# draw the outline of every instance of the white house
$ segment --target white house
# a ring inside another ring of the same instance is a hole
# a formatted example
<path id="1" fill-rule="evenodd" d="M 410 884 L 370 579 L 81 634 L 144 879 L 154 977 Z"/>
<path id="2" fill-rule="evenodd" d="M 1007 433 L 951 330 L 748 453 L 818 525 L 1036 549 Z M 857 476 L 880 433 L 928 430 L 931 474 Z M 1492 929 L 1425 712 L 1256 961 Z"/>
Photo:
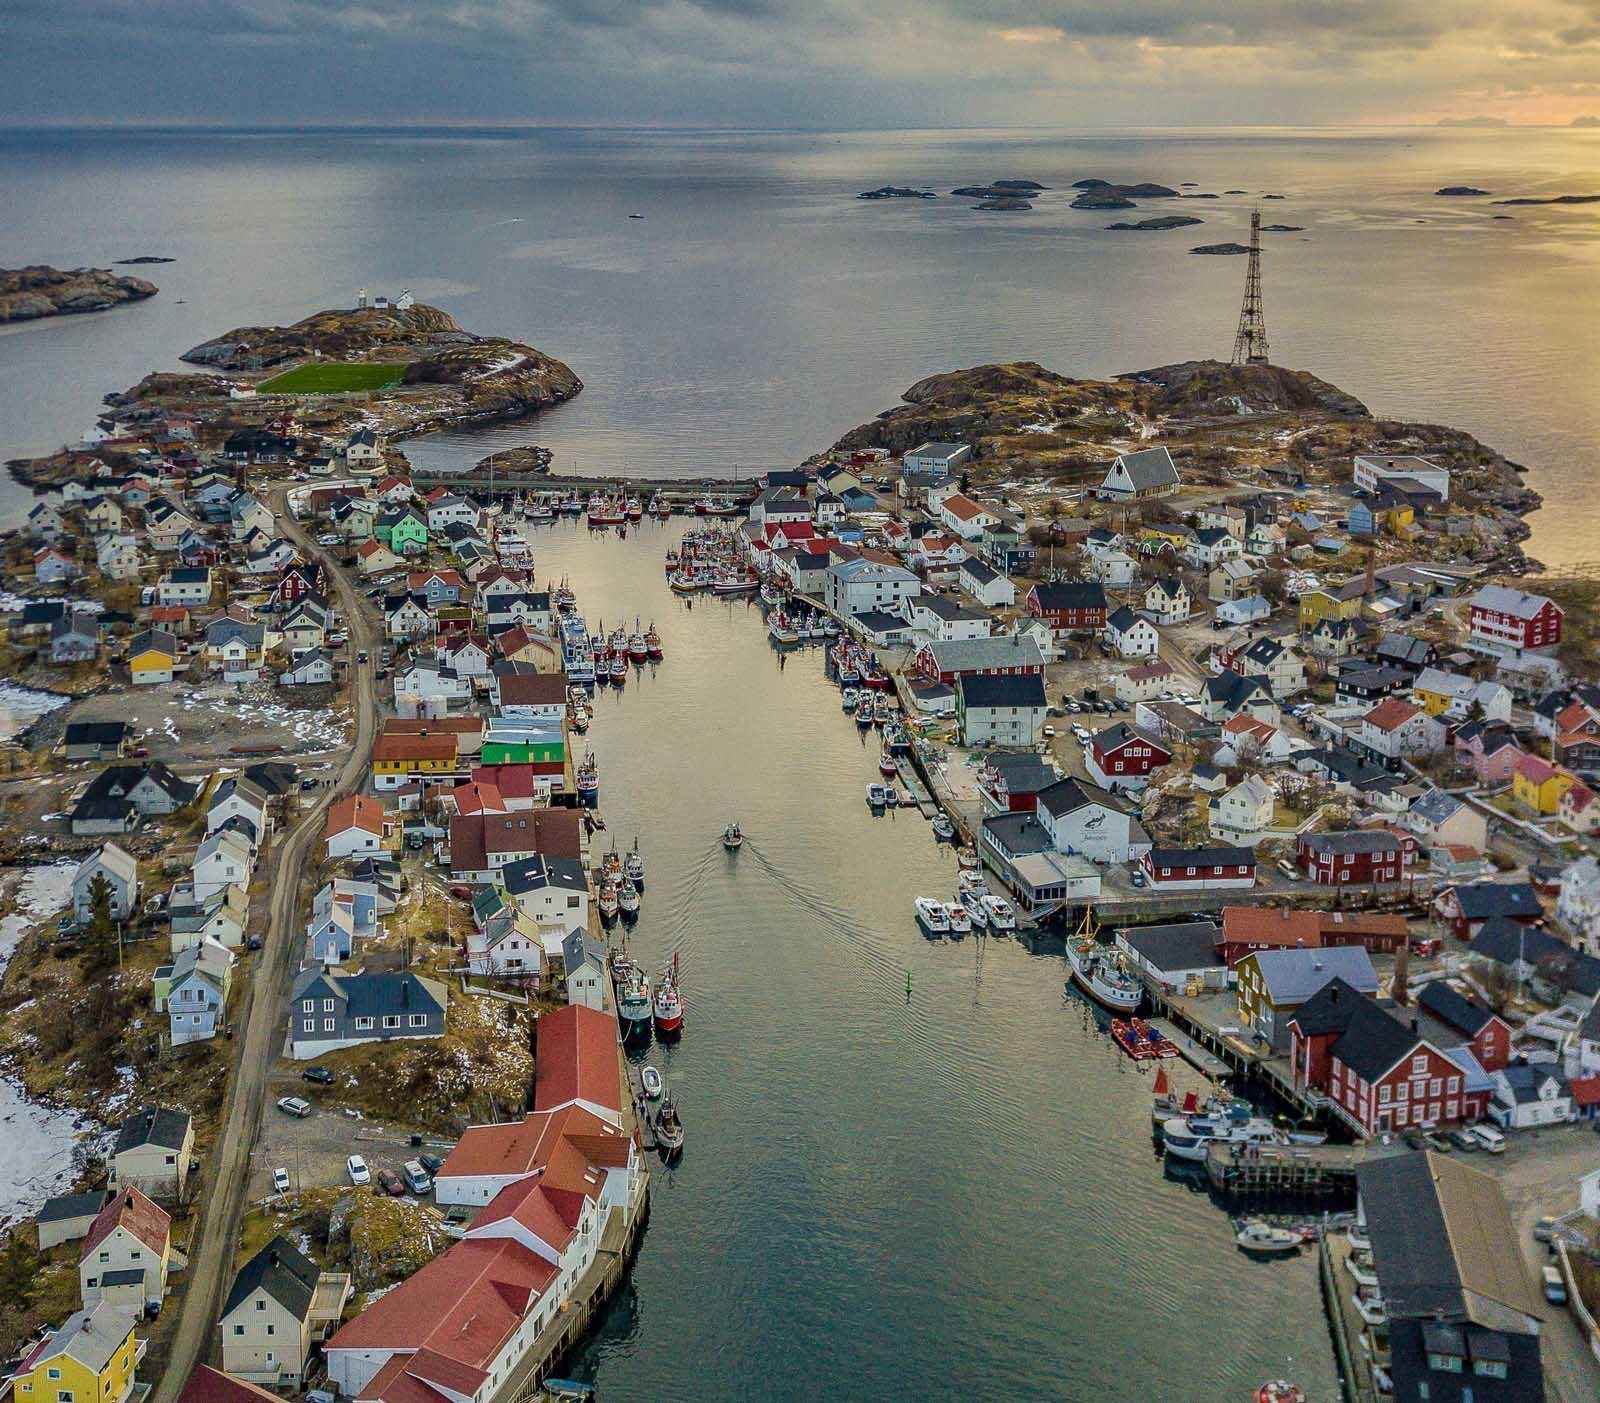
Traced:
<path id="1" fill-rule="evenodd" d="M 1039 674 L 978 674 L 959 676 L 956 682 L 958 722 L 963 745 L 997 744 L 1011 746 L 1031 746 L 1038 740 L 1046 708 L 1044 681 Z"/>
<path id="2" fill-rule="evenodd" d="M 1122 864 L 1139 858 L 1152 847 L 1148 834 L 1112 796 L 1081 781 L 1067 778 L 1039 792 L 1036 799 L 1036 815 L 1057 853 L 1078 854 L 1101 864 Z"/>
<path id="3" fill-rule="evenodd" d="M 1593 855 L 1585 855 L 1568 865 L 1561 874 L 1556 914 L 1557 920 L 1579 943 L 1592 952 L 1600 948 L 1600 863 Z M 1600 1059 L 1595 1068 L 1600 1071 Z"/>
<path id="4" fill-rule="evenodd" d="M 140 897 L 140 883 L 135 859 L 115 843 L 105 842 L 79 862 L 72 881 L 73 913 L 80 925 L 88 922 L 93 913 L 92 890 L 97 878 L 103 877 L 110 886 L 110 909 L 113 920 L 126 920 L 138 906 Z"/>
<path id="5" fill-rule="evenodd" d="M 1397 487 L 1415 484 L 1435 493 L 1441 502 L 1449 501 L 1450 471 L 1423 457 L 1412 455 L 1381 456 L 1377 455 L 1356 455 L 1353 461 L 1353 483 L 1358 489 L 1373 493 L 1391 482 Z"/>
<path id="6" fill-rule="evenodd" d="M 1504 1128 L 1519 1129 L 1561 1124 L 1573 1119 L 1571 1091 L 1565 1076 L 1554 1063 L 1514 1064 L 1492 1072 L 1493 1098 L 1488 1111 L 1489 1117 Z"/>
<path id="7" fill-rule="evenodd" d="M 945 498 L 936 510 L 939 518 L 952 533 L 964 541 L 980 540 L 986 529 L 999 524 L 1000 517 L 971 498 L 959 492 Z"/>
<path id="8" fill-rule="evenodd" d="M 382 851 L 384 828 L 384 806 L 379 800 L 363 795 L 352 795 L 334 804 L 328 812 L 326 830 L 326 847 L 328 859 L 335 860 L 374 855 Z"/>
<path id="9" fill-rule="evenodd" d="M 990 609 L 1008 608 L 1016 604 L 1016 589 L 1012 580 L 974 557 L 969 556 L 960 566 L 959 579 L 961 589 L 978 603 Z"/>
<path id="10" fill-rule="evenodd" d="M 971 458 L 970 445 L 942 442 L 925 442 L 904 454 L 902 460 L 902 473 L 931 475 L 952 473 Z"/>
<path id="11" fill-rule="evenodd" d="M 1234 842 L 1252 844 L 1260 839 L 1271 826 L 1276 804 L 1276 795 L 1272 786 L 1261 776 L 1252 773 L 1211 801 L 1208 808 L 1208 829 L 1213 837 Z"/>
<path id="12" fill-rule="evenodd" d="M 1254 623 L 1269 618 L 1273 610 L 1270 603 L 1262 594 L 1253 594 L 1240 598 L 1236 598 L 1218 605 L 1214 616 L 1217 622 L 1227 625 L 1238 625 Z"/>
<path id="13" fill-rule="evenodd" d="M 1396 697 L 1387 697 L 1361 717 L 1355 737 L 1358 743 L 1372 753 L 1388 760 L 1436 753 L 1444 748 L 1446 729 L 1441 722 Z"/>
<path id="14" fill-rule="evenodd" d="M 1274 697 L 1280 699 L 1290 697 L 1304 690 L 1307 684 L 1307 675 L 1304 661 L 1291 645 L 1275 638 L 1263 636 L 1250 642 L 1234 659 L 1234 668 L 1243 676 L 1258 676 L 1264 678 Z"/>
<path id="15" fill-rule="evenodd" d="M 567 932 L 585 927 L 588 920 L 588 887 L 582 865 L 578 860 L 540 854 L 506 864 L 498 870 L 497 880 L 511 902 L 525 915 L 541 926 L 555 926 Z"/>
<path id="16" fill-rule="evenodd" d="M 330 655 L 321 648 L 312 648 L 295 654 L 289 667 L 278 675 L 279 686 L 318 686 L 331 685 L 334 679 L 334 668 Z"/>
<path id="17" fill-rule="evenodd" d="M 1149 619 L 1137 614 L 1127 605 L 1122 605 L 1107 617 L 1103 637 L 1108 650 L 1123 658 L 1155 657 L 1159 649 L 1159 635 Z"/>
<path id="18" fill-rule="evenodd" d="M 1128 500 L 1169 495 L 1179 488 L 1179 476 L 1169 451 L 1163 446 L 1118 456 L 1110 466 L 1098 490 L 1101 497 L 1117 500 Z"/>
<path id="19" fill-rule="evenodd" d="M 1190 593 L 1180 577 L 1174 575 L 1157 579 L 1148 586 L 1143 595 L 1143 611 L 1156 625 L 1167 625 L 1182 623 L 1190 617 L 1192 603 Z"/>
<path id="20" fill-rule="evenodd" d="M 1166 662 L 1156 659 L 1148 663 L 1133 667 L 1118 675 L 1115 682 L 1115 692 L 1118 700 L 1128 705 L 1160 698 L 1174 687 L 1174 669 Z"/>
<path id="21" fill-rule="evenodd" d="M 902 604 L 909 596 L 920 592 L 921 584 L 916 575 L 903 567 L 888 565 L 862 558 L 836 562 L 829 566 L 826 577 L 825 602 L 831 611 L 845 618 L 875 611 L 903 615 Z"/>
<path id="22" fill-rule="evenodd" d="M 1138 572 L 1138 561 L 1123 549 L 1108 549 L 1089 553 L 1086 567 L 1088 576 L 1101 584 L 1121 589 L 1132 585 Z"/>
<path id="23" fill-rule="evenodd" d="M 191 884 L 196 902 L 203 903 L 222 894 L 228 886 L 236 884 L 248 887 L 253 867 L 253 849 L 246 838 L 231 830 L 219 830 L 206 837 L 198 847 L 192 870 Z"/>

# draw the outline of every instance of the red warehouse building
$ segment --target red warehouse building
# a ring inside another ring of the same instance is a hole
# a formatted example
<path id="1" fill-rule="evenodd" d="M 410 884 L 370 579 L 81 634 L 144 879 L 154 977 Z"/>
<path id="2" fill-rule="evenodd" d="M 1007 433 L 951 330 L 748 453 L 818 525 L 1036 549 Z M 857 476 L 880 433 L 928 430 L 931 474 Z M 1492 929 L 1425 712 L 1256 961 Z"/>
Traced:
<path id="1" fill-rule="evenodd" d="M 1107 615 L 1105 591 L 1101 584 L 1092 581 L 1034 585 L 1026 597 L 1026 609 L 1030 616 L 1046 620 L 1057 634 L 1079 631 L 1099 631 L 1104 628 Z"/>
<path id="2" fill-rule="evenodd" d="M 1376 829 L 1325 833 L 1304 833 L 1298 838 L 1296 861 L 1309 879 L 1324 885 L 1365 884 L 1402 881 L 1406 875 L 1405 847 L 1400 838 L 1387 830 Z"/>

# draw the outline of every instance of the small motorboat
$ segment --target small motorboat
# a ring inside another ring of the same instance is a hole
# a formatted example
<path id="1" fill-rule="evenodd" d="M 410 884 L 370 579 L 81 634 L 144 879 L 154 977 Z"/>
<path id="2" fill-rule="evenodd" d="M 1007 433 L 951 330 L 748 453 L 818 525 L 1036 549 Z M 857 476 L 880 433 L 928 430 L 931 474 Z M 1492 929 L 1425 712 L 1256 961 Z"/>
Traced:
<path id="1" fill-rule="evenodd" d="M 1266 1381 L 1256 1391 L 1253 1403 L 1306 1403 L 1306 1392 L 1299 1386 L 1286 1380 L 1279 1379 Z"/>
<path id="2" fill-rule="evenodd" d="M 944 910 L 950 933 L 956 935 L 970 933 L 973 927 L 970 914 L 960 900 L 945 904 Z"/>
<path id="3" fill-rule="evenodd" d="M 900 801 L 900 797 L 896 787 L 892 784 L 886 784 L 884 787 L 884 800 L 885 806 L 890 808 L 897 807 Z"/>
<path id="4" fill-rule="evenodd" d="M 936 899 L 925 897 L 917 897 L 913 903 L 918 923 L 931 934 L 949 934 L 951 927 L 948 913 L 944 904 Z"/>
<path id="5" fill-rule="evenodd" d="M 880 773 L 887 777 L 893 777 L 899 772 L 895 758 L 887 749 L 882 749 L 879 762 Z"/>
<path id="6" fill-rule="evenodd" d="M 980 865 L 976 850 L 970 845 L 961 849 L 958 855 L 958 864 L 961 869 L 976 871 Z"/>
<path id="7" fill-rule="evenodd" d="M 723 846 L 730 851 L 738 849 L 744 840 L 741 829 L 736 822 L 731 822 L 725 828 L 722 838 Z"/>
<path id="8" fill-rule="evenodd" d="M 855 687 L 844 687 L 841 694 L 841 708 L 846 713 L 853 713 L 856 709 L 859 699 L 859 693 Z"/>
<path id="9" fill-rule="evenodd" d="M 878 782 L 868 784 L 866 791 L 866 802 L 869 807 L 876 809 L 885 807 L 888 803 L 886 786 Z"/>
<path id="10" fill-rule="evenodd" d="M 958 894 L 957 902 L 969 918 L 971 927 L 975 930 L 984 931 L 988 929 L 989 923 L 988 914 L 980 895 L 976 892 L 964 891 Z"/>
<path id="11" fill-rule="evenodd" d="M 863 731 L 871 729 L 873 722 L 873 713 L 871 705 L 866 697 L 862 697 L 855 711 L 855 717 L 858 727 Z"/>
<path id="12" fill-rule="evenodd" d="M 675 1104 L 668 1093 L 663 1098 L 654 1128 L 657 1142 L 663 1154 L 669 1158 L 682 1152 L 685 1139 L 684 1129 Z"/>
<path id="13" fill-rule="evenodd" d="M 601 888 L 598 899 L 599 911 L 602 919 L 608 920 L 616 917 L 620 908 L 619 890 L 615 883 L 607 882 Z"/>
<path id="14" fill-rule="evenodd" d="M 1010 904 L 1000 897 L 992 895 L 983 895 L 981 902 L 988 916 L 990 926 L 997 931 L 1010 931 L 1016 928 L 1015 914 Z"/>
<path id="15" fill-rule="evenodd" d="M 1289 1229 L 1278 1227 L 1259 1219 L 1246 1220 L 1236 1233 L 1236 1243 L 1243 1251 L 1265 1255 L 1285 1255 L 1297 1252 L 1303 1241 L 1300 1234 Z"/>
<path id="16" fill-rule="evenodd" d="M 956 832 L 954 823 L 946 814 L 940 813 L 932 820 L 932 830 L 937 839 L 944 841 L 953 840 Z"/>
<path id="17" fill-rule="evenodd" d="M 664 1082 L 658 1070 L 653 1065 L 646 1065 L 641 1070 L 640 1079 L 645 1096 L 652 1101 L 661 1099 L 664 1089 Z"/>

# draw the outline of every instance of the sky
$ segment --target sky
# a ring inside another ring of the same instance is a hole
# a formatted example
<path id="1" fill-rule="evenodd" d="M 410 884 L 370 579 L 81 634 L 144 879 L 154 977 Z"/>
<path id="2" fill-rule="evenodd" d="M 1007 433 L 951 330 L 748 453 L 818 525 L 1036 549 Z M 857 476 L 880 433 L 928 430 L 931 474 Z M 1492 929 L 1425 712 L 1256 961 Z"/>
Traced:
<path id="1" fill-rule="evenodd" d="M 1600 0 L 1020 0 L 0 0 L 0 123 L 397 124 L 429 123 L 683 125 L 756 127 L 1115 126 L 1402 123 L 1477 116 L 1558 125 L 1600 111 Z"/>

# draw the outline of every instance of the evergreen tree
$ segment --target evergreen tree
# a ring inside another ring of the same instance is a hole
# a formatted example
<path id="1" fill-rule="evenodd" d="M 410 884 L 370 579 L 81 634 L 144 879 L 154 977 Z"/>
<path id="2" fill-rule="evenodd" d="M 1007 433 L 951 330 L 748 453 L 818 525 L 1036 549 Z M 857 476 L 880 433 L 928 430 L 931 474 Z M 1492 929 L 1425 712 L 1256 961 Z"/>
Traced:
<path id="1" fill-rule="evenodd" d="M 19 1230 L 14 1230 L 8 1237 L 4 1249 L 0 1251 L 0 1300 L 11 1313 L 22 1314 L 32 1302 L 38 1269 L 38 1256 Z"/>
<path id="2" fill-rule="evenodd" d="M 118 963 L 120 952 L 120 940 L 112 912 L 113 889 L 109 880 L 102 872 L 94 877 L 89 886 L 90 916 L 81 941 L 81 963 L 86 974 L 98 974 L 110 969 Z"/>

